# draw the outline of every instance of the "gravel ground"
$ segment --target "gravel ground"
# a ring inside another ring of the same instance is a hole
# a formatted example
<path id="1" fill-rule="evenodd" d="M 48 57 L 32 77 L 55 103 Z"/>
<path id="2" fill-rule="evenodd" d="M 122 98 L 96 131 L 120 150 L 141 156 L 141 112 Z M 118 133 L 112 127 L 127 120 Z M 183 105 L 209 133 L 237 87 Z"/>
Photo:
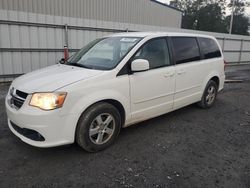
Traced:
<path id="1" fill-rule="evenodd" d="M 243 187 L 250 187 L 250 65 L 243 66 L 232 66 L 227 68 L 227 77 L 231 79 L 242 79 L 243 83 L 234 83 L 226 84 L 224 91 L 219 94 L 218 99 L 214 107 L 208 110 L 202 110 L 192 105 L 171 113 L 138 124 L 122 130 L 118 139 L 114 145 L 102 152 L 92 154 L 84 151 L 75 144 L 67 146 L 45 149 L 35 148 L 22 142 L 10 132 L 7 126 L 4 102 L 4 98 L 8 88 L 8 84 L 0 84 L 0 188 L 11 187 L 191 187 L 224 187 L 228 188 Z"/>

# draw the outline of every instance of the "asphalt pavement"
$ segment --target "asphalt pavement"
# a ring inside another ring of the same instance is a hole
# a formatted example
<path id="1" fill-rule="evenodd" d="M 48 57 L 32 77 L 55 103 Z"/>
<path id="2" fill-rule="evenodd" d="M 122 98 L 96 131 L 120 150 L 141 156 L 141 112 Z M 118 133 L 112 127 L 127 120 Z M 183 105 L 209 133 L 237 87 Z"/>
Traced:
<path id="1" fill-rule="evenodd" d="M 24 143 L 11 133 L 8 128 L 4 104 L 4 98 L 10 84 L 0 84 L 0 187 L 78 187 L 159 187 L 188 187 L 192 188 L 199 187 L 224 187 L 229 188 L 250 187 L 250 65 L 227 67 L 227 79 L 240 79 L 243 83 L 226 83 L 224 90 L 219 94 L 215 105 L 207 110 L 200 109 L 195 105 L 191 105 L 171 113 L 123 129 L 116 143 L 106 150 L 96 153 L 87 153 L 75 144 L 60 147 L 43 149 L 30 146 Z"/>

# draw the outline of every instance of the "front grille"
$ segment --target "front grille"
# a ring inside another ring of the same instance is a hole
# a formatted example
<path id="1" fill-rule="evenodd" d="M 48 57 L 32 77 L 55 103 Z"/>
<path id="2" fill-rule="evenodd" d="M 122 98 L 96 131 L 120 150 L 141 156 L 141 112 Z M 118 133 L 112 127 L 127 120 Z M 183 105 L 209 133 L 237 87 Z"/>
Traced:
<path id="1" fill-rule="evenodd" d="M 18 126 L 17 125 L 10 121 L 11 125 L 15 130 L 16 131 L 20 134 L 32 140 L 37 141 L 45 141 L 45 138 L 39 133 L 37 131 L 25 128 L 22 128 Z"/>
<path id="2" fill-rule="evenodd" d="M 26 99 L 28 95 L 28 94 L 23 92 L 19 90 L 16 90 L 16 95 L 24 99 Z"/>
<path id="3" fill-rule="evenodd" d="M 12 96 L 11 100 L 11 104 L 12 104 L 19 109 L 20 108 L 21 108 L 25 100 L 20 99 L 14 96 Z"/>
<path id="4" fill-rule="evenodd" d="M 13 88 L 11 94 L 10 92 L 11 97 L 10 101 L 10 105 L 16 108 L 16 109 L 20 109 L 25 101 L 26 97 L 27 99 L 28 94 L 19 90 L 15 90 Z"/>

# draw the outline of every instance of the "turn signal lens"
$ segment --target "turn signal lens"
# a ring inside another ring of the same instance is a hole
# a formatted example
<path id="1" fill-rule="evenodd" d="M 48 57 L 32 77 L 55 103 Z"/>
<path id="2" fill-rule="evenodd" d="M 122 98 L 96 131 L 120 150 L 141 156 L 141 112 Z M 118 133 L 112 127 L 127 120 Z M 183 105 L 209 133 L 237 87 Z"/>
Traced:
<path id="1" fill-rule="evenodd" d="M 29 105 L 40 108 L 40 109 L 45 110 L 52 110 L 57 108 L 61 108 L 62 107 L 66 97 L 67 93 L 63 92 L 57 92 L 55 93 L 35 93 L 33 94 L 31 99 Z"/>
<path id="2" fill-rule="evenodd" d="M 224 59 L 224 73 L 226 68 L 227 63 Z"/>

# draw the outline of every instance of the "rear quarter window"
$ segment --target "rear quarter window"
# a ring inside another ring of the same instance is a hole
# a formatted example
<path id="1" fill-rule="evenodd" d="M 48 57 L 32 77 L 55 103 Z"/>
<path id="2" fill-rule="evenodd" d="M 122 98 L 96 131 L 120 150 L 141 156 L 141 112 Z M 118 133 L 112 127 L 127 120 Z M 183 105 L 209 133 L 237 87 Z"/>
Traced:
<path id="1" fill-rule="evenodd" d="M 203 54 L 204 58 L 205 59 L 209 59 L 214 58 L 221 57 L 221 53 L 219 48 L 217 44 L 213 39 L 207 38 L 198 38 L 201 50 Z"/>

